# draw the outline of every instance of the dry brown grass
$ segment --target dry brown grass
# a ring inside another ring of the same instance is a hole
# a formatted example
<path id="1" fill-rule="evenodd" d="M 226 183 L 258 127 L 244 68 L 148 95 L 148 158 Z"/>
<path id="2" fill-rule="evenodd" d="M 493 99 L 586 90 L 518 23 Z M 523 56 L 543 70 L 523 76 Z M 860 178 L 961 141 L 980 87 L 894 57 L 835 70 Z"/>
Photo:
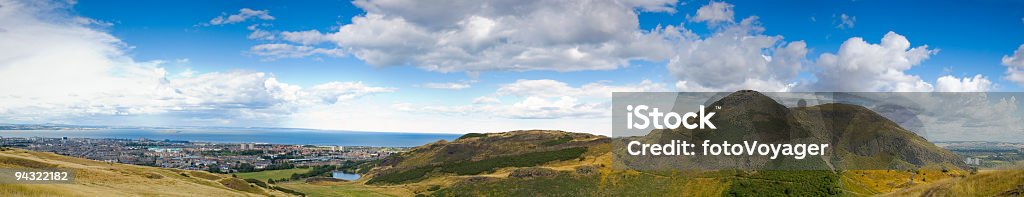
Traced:
<path id="1" fill-rule="evenodd" d="M 205 172 L 199 171 L 192 171 L 188 174 L 191 174 L 191 176 L 197 177 L 209 180 L 218 180 L 222 178 L 224 178 L 223 177 Z"/>
<path id="2" fill-rule="evenodd" d="M 883 194 L 920 185 L 925 185 L 940 182 L 947 179 L 961 177 L 964 172 L 956 171 L 943 172 L 940 170 L 919 170 L 915 171 L 899 170 L 853 170 L 843 172 L 842 180 L 845 187 L 855 193 L 864 195 Z"/>
<path id="3" fill-rule="evenodd" d="M 109 163 L 52 154 L 13 149 L 0 152 L 0 167 L 9 168 L 61 168 L 74 170 L 75 180 L 73 184 L 0 184 L 0 196 L 216 196 L 220 197 L 231 196 L 291 196 L 282 192 L 257 188 L 253 190 L 243 188 L 243 190 L 229 188 L 218 182 L 206 179 L 211 178 L 221 179 L 230 177 L 200 172 L 205 178 L 193 176 L 181 176 L 182 171 L 192 175 L 193 171 L 173 170 L 151 167 Z"/>
<path id="4" fill-rule="evenodd" d="M 232 189 L 260 195 L 267 195 L 267 193 L 258 187 L 238 178 L 226 178 L 219 181 L 217 181 L 226 187 Z"/>

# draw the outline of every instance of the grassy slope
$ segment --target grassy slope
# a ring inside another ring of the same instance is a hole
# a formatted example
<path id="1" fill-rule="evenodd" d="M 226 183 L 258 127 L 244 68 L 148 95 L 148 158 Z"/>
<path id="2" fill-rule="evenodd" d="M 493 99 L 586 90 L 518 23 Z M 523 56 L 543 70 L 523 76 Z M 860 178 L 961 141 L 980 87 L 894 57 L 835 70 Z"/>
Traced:
<path id="1" fill-rule="evenodd" d="M 749 172 L 743 171 L 701 172 L 647 172 L 616 170 L 608 167 L 600 167 L 597 174 L 577 174 L 573 169 L 578 166 L 610 166 L 612 162 L 607 144 L 593 146 L 583 161 L 573 160 L 549 163 L 539 166 L 560 171 L 558 176 L 526 178 L 517 178 L 508 176 L 516 168 L 506 168 L 490 173 L 461 176 L 454 175 L 432 176 L 422 181 L 392 186 L 420 194 L 425 194 L 437 196 L 465 196 L 469 195 L 498 196 L 516 196 L 527 195 L 560 196 L 566 195 L 583 196 L 625 195 L 654 196 L 669 194 L 704 196 L 763 194 L 822 195 L 836 194 L 850 196 L 878 195 L 915 187 L 940 183 L 965 176 L 963 171 L 918 170 L 912 171 L 861 170 L 847 171 L 837 174 L 826 171 L 781 171 Z M 1006 177 L 986 179 L 986 181 L 1006 181 Z M 442 186 L 441 190 L 433 191 L 426 189 L 436 185 Z M 1005 186 L 992 191 L 1006 191 Z M 910 182 L 912 176 L 914 181 Z"/>
<path id="2" fill-rule="evenodd" d="M 0 193 L 4 196 L 219 196 L 290 196 L 284 193 L 256 188 L 252 188 L 247 185 L 240 185 L 234 190 L 217 181 L 236 182 L 233 178 L 223 175 L 218 175 L 202 172 L 108 163 L 47 153 L 35 152 L 16 149 L 0 150 L 0 168 L 46 168 L 51 167 L 71 169 L 75 171 L 75 184 L 0 184 Z"/>
<path id="3" fill-rule="evenodd" d="M 423 194 L 430 196 L 661 196 L 668 194 L 690 196 L 765 195 L 821 195 L 862 196 L 879 195 L 895 192 L 905 192 L 896 194 L 919 194 L 926 192 L 947 191 L 928 188 L 964 188 L 950 190 L 952 194 L 997 193 L 1009 191 L 1014 186 L 1022 187 L 1016 180 L 1022 180 L 1020 176 L 1008 175 L 996 176 L 984 173 L 974 176 L 965 175 L 961 170 L 940 171 L 927 169 L 919 170 L 854 170 L 835 173 L 828 171 L 733 171 L 701 172 L 647 172 L 613 169 L 610 143 L 581 143 L 592 139 L 582 135 L 565 143 L 560 136 L 574 134 L 548 131 L 530 131 L 487 134 L 476 135 L 448 143 L 435 143 L 422 146 L 387 167 L 408 170 L 420 166 L 442 163 L 477 161 L 509 155 L 520 155 L 530 152 L 553 150 L 574 143 L 589 148 L 580 159 L 547 162 L 536 166 L 557 171 L 554 175 L 524 178 L 511 176 L 520 167 L 506 167 L 480 173 L 463 175 L 436 170 L 427 172 L 423 178 L 397 184 L 364 184 L 376 175 L 371 174 L 359 181 L 332 185 L 291 182 L 282 185 L 296 190 L 313 194 L 383 196 L 389 195 L 408 196 Z M 577 171 L 578 167 L 596 167 L 596 173 L 581 173 Z M 995 185 L 983 191 L 972 189 L 968 185 Z M 892 161 L 883 157 L 881 161 Z M 948 184 L 955 182 L 965 185 Z"/>
<path id="4" fill-rule="evenodd" d="M 262 181 L 267 181 L 268 179 L 272 179 L 276 180 L 281 179 L 286 179 L 290 178 L 292 174 L 298 173 L 299 174 L 307 172 L 311 170 L 310 168 L 292 168 L 294 169 L 272 170 L 262 171 L 258 172 L 236 173 L 235 175 L 239 178 L 245 179 L 250 178 Z"/>
<path id="5" fill-rule="evenodd" d="M 419 182 L 396 185 L 366 185 L 359 182 L 341 183 L 332 185 L 292 182 L 280 185 L 313 195 L 321 194 L 328 196 L 344 195 L 365 196 L 413 196 L 417 194 L 425 194 L 433 196 L 619 196 L 623 195 L 638 196 L 659 196 L 667 194 L 676 194 L 686 196 L 726 196 L 734 192 L 740 195 L 753 193 L 766 194 L 783 194 L 788 190 L 797 195 L 825 194 L 821 186 L 835 185 L 817 181 L 808 181 L 803 179 L 823 180 L 815 174 L 793 175 L 795 171 L 784 171 L 773 173 L 729 172 L 672 172 L 647 172 L 616 170 L 609 167 L 598 168 L 598 173 L 586 175 L 573 172 L 576 166 L 610 166 L 611 158 L 605 145 L 592 147 L 595 151 L 582 161 L 576 160 L 547 163 L 539 166 L 559 171 L 559 175 L 547 177 L 517 178 L 508 175 L 517 168 L 507 168 L 484 174 L 459 176 L 460 175 L 434 176 Z M 855 171 L 845 171 L 840 178 L 844 196 L 870 196 L 874 195 L 917 196 L 925 192 L 946 192 L 955 196 L 979 194 L 992 195 L 1007 191 L 1016 186 L 1024 184 L 1024 171 L 999 171 L 1003 173 L 982 172 L 978 175 L 964 175 L 960 172 L 945 172 L 928 170 L 914 171 L 859 170 Z M 442 187 L 434 192 L 428 190 L 435 185 Z M 487 178 L 480 181 L 467 181 L 475 178 Z M 914 183 L 908 184 L 910 177 L 914 177 Z"/>
<path id="6" fill-rule="evenodd" d="M 400 189 L 395 189 L 383 187 L 374 187 L 352 182 L 327 182 L 309 183 L 293 181 L 294 182 L 289 182 L 277 184 L 278 186 L 305 193 L 309 196 L 340 196 L 363 197 L 388 196 L 411 196 L 413 193 L 404 192 Z"/>
<path id="7" fill-rule="evenodd" d="M 1024 192 L 1024 170 L 995 170 L 991 171 L 983 171 L 976 175 L 946 179 L 930 184 L 924 184 L 886 194 L 888 196 L 1005 196 L 1004 192 L 1016 189 L 1019 192 Z"/>

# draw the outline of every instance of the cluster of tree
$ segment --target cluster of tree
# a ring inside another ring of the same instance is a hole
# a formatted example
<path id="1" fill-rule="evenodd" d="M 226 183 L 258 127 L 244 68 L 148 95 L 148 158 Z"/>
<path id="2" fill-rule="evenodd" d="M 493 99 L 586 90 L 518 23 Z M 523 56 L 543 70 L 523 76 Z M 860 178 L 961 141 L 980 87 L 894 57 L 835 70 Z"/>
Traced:
<path id="1" fill-rule="evenodd" d="M 337 169 L 337 166 L 331 165 L 324 165 L 320 166 L 317 166 L 313 167 L 310 171 L 303 173 L 294 173 L 290 176 L 291 180 L 300 180 L 311 177 L 324 176 L 331 176 L 331 173 Z"/>
<path id="2" fill-rule="evenodd" d="M 836 196 L 842 194 L 838 175 L 829 171 L 761 171 L 751 174 L 741 172 L 733 182 L 733 185 L 727 190 L 727 194 L 733 196 L 779 195 L 794 196 Z"/>
<path id="3" fill-rule="evenodd" d="M 251 183 L 264 188 L 269 188 L 269 185 L 265 182 L 256 179 L 248 178 L 243 180 L 247 181 L 245 182 Z"/>
<path id="4" fill-rule="evenodd" d="M 457 140 L 460 139 L 470 138 L 477 137 L 483 137 L 487 136 L 487 134 L 479 133 L 468 133 L 459 137 Z"/>
<path id="5" fill-rule="evenodd" d="M 223 173 L 220 169 L 219 165 L 215 164 L 211 165 L 207 165 L 207 171 L 213 173 Z"/>
<path id="6" fill-rule="evenodd" d="M 262 170 L 274 170 L 291 169 L 296 167 L 293 165 L 294 164 L 281 162 L 282 163 L 274 163 L 269 165 Z"/>
<path id="7" fill-rule="evenodd" d="M 240 163 L 234 168 L 239 172 L 253 172 L 260 171 L 256 169 L 254 165 L 247 163 Z"/>
<path id="8" fill-rule="evenodd" d="M 345 173 L 363 174 L 367 173 L 374 167 L 380 164 L 381 160 L 359 160 L 361 161 L 346 160 L 338 169 L 338 171 L 347 172 Z"/>

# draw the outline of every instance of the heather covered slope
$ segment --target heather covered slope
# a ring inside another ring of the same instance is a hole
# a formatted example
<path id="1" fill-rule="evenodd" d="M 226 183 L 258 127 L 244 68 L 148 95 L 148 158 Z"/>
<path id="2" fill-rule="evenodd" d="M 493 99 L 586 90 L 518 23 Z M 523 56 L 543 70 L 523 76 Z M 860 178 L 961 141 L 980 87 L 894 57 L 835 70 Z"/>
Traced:
<path id="1" fill-rule="evenodd" d="M 384 160 L 368 176 L 367 183 L 374 185 L 388 185 L 409 183 L 440 179 L 472 179 L 474 175 L 502 173 L 510 173 L 509 169 L 549 165 L 553 167 L 569 168 L 587 163 L 592 163 L 597 157 L 607 153 L 609 138 L 587 134 L 556 131 L 535 131 L 515 131 L 502 133 L 480 134 L 468 134 L 451 142 L 442 141 L 417 147 L 408 152 Z"/>
<path id="2" fill-rule="evenodd" d="M 703 169 L 708 170 L 723 169 L 760 170 L 821 170 L 825 171 L 895 169 L 908 170 L 921 168 L 955 170 L 967 170 L 966 164 L 956 155 L 929 142 L 925 139 L 865 107 L 848 104 L 826 104 L 808 107 L 787 108 L 769 97 L 755 91 L 739 91 L 709 102 L 708 111 L 716 113 L 710 120 L 717 125 L 716 129 L 657 129 L 647 135 L 615 139 L 620 145 L 632 140 L 648 143 L 666 144 L 673 140 L 683 140 L 693 143 L 699 143 L 709 139 L 711 144 L 719 144 L 724 141 L 739 143 L 746 141 L 770 144 L 830 144 L 829 154 L 800 159 L 785 157 L 774 159 L 758 155 L 749 156 L 635 157 L 624 155 L 626 146 L 613 146 L 617 156 L 615 165 L 628 166 L 634 169 Z M 676 109 L 672 111 L 684 111 L 687 109 Z"/>
<path id="3" fill-rule="evenodd" d="M 73 169 L 75 173 L 75 184 L 0 184 L 0 195 L 5 196 L 219 196 L 290 196 L 289 194 L 254 186 L 242 180 L 225 175 L 206 173 L 208 172 L 168 169 L 102 162 L 47 153 L 35 152 L 16 149 L 3 149 L 0 153 L 0 168 L 32 168 L 36 169 L 53 168 Z"/>
<path id="4" fill-rule="evenodd" d="M 824 120 L 824 126 L 828 132 L 819 132 L 827 135 L 836 150 L 831 158 L 836 168 L 850 170 L 889 169 L 916 169 L 920 168 L 931 169 L 966 170 L 967 166 L 960 157 L 949 151 L 935 145 L 918 135 L 905 129 L 875 112 L 861 106 L 846 104 L 826 104 L 817 106 L 795 109 L 795 114 L 800 117 L 819 117 Z"/>
<path id="5" fill-rule="evenodd" d="M 506 133 L 472 134 L 451 142 L 442 142 L 419 147 L 415 150 L 383 162 L 363 180 L 368 188 L 390 188 L 418 194 L 437 196 L 659 196 L 670 194 L 701 196 L 713 196 L 729 194 L 750 194 L 758 192 L 783 193 L 790 189 L 790 194 L 817 195 L 841 194 L 838 175 L 829 171 L 778 171 L 764 172 L 727 170 L 710 172 L 706 171 L 647 171 L 621 170 L 612 168 L 611 142 L 606 137 L 558 131 L 515 131 Z M 459 157 L 447 157 L 443 155 L 459 155 L 459 151 L 468 151 L 487 156 Z M 515 149 L 504 149 L 511 146 Z M 493 148 L 501 150 L 487 150 Z M 580 152 L 573 150 L 587 150 Z"/>
<path id="6" fill-rule="evenodd" d="M 955 155 L 935 145 L 864 107 L 844 104 L 828 104 L 808 107 L 788 108 L 757 92 L 741 91 L 710 102 L 711 106 L 724 106 L 720 109 L 708 108 L 719 114 L 712 119 L 719 128 L 715 130 L 656 130 L 645 136 L 626 138 L 615 138 L 557 131 L 519 131 L 483 134 L 469 134 L 451 142 L 443 141 L 419 147 L 410 152 L 385 160 L 363 180 L 370 187 L 399 187 L 416 194 L 440 196 L 562 196 L 566 195 L 599 196 L 633 195 L 646 196 L 679 195 L 705 196 L 769 194 L 792 195 L 879 195 L 967 176 L 965 164 Z M 684 157 L 667 160 L 640 161 L 615 157 L 612 151 L 623 151 L 621 146 L 613 146 L 611 142 L 631 139 L 663 143 L 673 139 L 690 140 L 727 140 L 734 141 L 753 140 L 772 143 L 832 143 L 835 150 L 824 156 L 807 158 L 801 161 L 789 159 L 770 160 L 762 158 L 714 158 L 710 160 L 692 161 Z M 673 165 L 696 165 L 712 163 L 725 170 L 626 170 L 611 167 L 623 162 L 652 162 L 662 169 L 672 169 Z M 748 170 L 758 168 L 783 169 L 794 167 L 814 170 Z"/>

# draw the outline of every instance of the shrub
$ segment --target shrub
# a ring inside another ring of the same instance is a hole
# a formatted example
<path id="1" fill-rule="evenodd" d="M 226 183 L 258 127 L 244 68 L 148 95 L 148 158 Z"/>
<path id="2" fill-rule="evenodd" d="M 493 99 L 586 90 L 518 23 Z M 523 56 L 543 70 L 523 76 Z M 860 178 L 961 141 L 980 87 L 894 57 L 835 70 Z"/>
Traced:
<path id="1" fill-rule="evenodd" d="M 578 166 L 575 168 L 575 172 L 578 174 L 583 175 L 591 175 L 597 172 L 598 170 L 595 166 L 591 166 L 587 165 L 589 166 Z"/>
<path id="2" fill-rule="evenodd" d="M 477 137 L 486 137 L 487 135 L 488 134 L 478 133 L 467 133 L 467 134 L 460 136 L 457 140 L 459 139 L 463 139 Z"/>
<path id="3" fill-rule="evenodd" d="M 249 183 L 256 184 L 258 186 L 265 188 L 269 188 L 267 183 L 266 183 L 262 181 L 250 178 L 244 180 Z"/>
<path id="4" fill-rule="evenodd" d="M 426 190 L 429 191 L 435 191 L 441 189 L 441 186 L 439 185 L 432 185 L 431 187 Z"/>

